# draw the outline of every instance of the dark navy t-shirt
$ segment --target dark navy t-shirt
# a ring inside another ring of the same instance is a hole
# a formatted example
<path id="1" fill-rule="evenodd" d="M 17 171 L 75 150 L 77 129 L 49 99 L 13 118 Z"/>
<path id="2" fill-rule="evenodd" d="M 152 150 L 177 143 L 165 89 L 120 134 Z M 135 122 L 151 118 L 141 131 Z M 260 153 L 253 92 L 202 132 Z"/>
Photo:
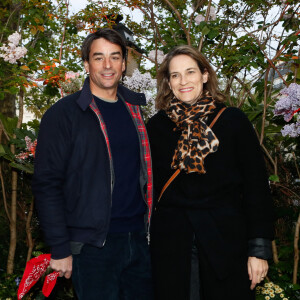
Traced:
<path id="1" fill-rule="evenodd" d="M 102 100 L 94 96 L 95 101 L 100 111 L 105 123 L 107 131 L 112 155 L 114 172 L 115 178 L 112 197 L 112 206 L 111 213 L 110 232 L 124 232 L 135 231 L 144 229 L 144 215 L 146 211 L 146 205 L 143 199 L 139 180 L 140 176 L 140 147 L 138 134 L 133 120 L 124 102 L 120 99 L 116 102 L 110 102 Z"/>

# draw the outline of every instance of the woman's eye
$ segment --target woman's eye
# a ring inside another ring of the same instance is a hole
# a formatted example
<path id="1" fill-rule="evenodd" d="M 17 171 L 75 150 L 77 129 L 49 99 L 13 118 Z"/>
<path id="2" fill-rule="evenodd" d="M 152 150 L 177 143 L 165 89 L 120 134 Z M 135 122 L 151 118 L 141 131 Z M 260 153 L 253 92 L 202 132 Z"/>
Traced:
<path id="1" fill-rule="evenodd" d="M 177 78 L 179 76 L 177 74 L 173 74 L 172 73 L 171 78 Z"/>

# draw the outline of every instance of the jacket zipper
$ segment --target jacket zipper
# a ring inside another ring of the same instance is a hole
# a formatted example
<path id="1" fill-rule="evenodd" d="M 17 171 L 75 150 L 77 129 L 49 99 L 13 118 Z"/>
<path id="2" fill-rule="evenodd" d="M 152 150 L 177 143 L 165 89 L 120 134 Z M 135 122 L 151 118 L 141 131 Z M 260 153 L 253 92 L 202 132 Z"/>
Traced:
<path id="1" fill-rule="evenodd" d="M 106 137 L 105 133 L 102 128 L 101 123 L 101 121 L 98 116 L 96 112 L 94 111 L 92 107 L 90 107 L 93 112 L 96 116 L 98 120 L 101 132 L 103 133 L 107 150 L 108 158 L 109 156 L 110 168 L 111 186 L 111 191 L 110 206 L 111 209 L 112 205 L 112 196 L 114 184 L 113 173 L 114 175 L 113 166 L 113 160 L 111 156 L 111 152 L 108 143 L 106 141 Z M 102 247 L 104 246 L 106 242 L 106 238 L 105 237 Z M 109 140 L 108 136 L 107 134 L 107 139 Z"/>

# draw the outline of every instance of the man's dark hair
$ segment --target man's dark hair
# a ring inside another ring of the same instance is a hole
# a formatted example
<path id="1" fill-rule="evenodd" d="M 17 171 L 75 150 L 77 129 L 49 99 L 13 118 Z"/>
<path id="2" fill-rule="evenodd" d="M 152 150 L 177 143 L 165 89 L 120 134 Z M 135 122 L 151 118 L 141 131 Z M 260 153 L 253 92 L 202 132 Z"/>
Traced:
<path id="1" fill-rule="evenodd" d="M 99 39 L 99 38 L 103 38 L 112 43 L 120 46 L 122 51 L 122 55 L 123 59 L 127 60 L 126 53 L 126 43 L 121 35 L 116 31 L 112 29 L 108 28 L 102 28 L 95 32 L 88 35 L 85 39 L 82 45 L 81 52 L 83 61 L 89 61 L 89 57 L 91 45 L 93 41 Z"/>

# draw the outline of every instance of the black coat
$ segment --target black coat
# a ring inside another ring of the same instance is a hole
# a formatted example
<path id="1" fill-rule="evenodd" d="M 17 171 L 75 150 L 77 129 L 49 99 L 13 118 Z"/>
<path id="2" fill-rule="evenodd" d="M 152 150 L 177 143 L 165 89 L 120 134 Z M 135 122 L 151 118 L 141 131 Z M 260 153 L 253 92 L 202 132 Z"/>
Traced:
<path id="1" fill-rule="evenodd" d="M 174 172 L 170 166 L 180 133 L 174 130 L 176 126 L 168 117 L 164 111 L 160 111 L 149 120 L 147 126 L 152 154 L 155 198 L 151 229 L 151 244 L 153 259 L 156 265 L 160 265 L 161 254 L 166 253 L 166 259 L 181 259 L 189 265 L 193 233 L 196 235 L 197 242 L 203 250 L 212 268 L 220 279 L 228 277 L 235 267 L 242 260 L 246 260 L 248 256 L 256 256 L 248 252 L 248 241 L 261 241 L 273 239 L 273 209 L 267 174 L 261 149 L 255 132 L 252 125 L 243 112 L 236 108 L 227 108 L 220 117 L 212 129 L 220 142 L 218 151 L 208 155 L 204 162 L 206 174 L 187 173 L 181 172 L 164 193 L 158 205 L 157 198 L 163 186 Z M 213 114 L 208 117 L 207 124 L 211 122 L 223 104 L 219 104 Z M 176 256 L 176 250 L 187 256 Z M 188 267 L 181 271 L 188 272 Z"/>
<path id="2" fill-rule="evenodd" d="M 36 201 L 36 205 L 41 226 L 47 243 L 51 248 L 52 257 L 58 259 L 71 255 L 70 241 L 87 243 L 100 247 L 104 244 L 109 226 L 111 205 L 111 185 L 113 170 L 110 163 L 107 144 L 96 115 L 89 106 L 93 98 L 90 88 L 89 78 L 87 78 L 81 91 L 77 92 L 62 99 L 53 105 L 44 115 L 41 122 L 38 138 L 35 162 L 35 167 L 32 185 Z M 144 105 L 146 100 L 144 94 L 133 92 L 119 84 L 118 89 L 118 95 L 121 99 L 125 98 L 131 105 Z M 146 167 L 144 162 L 141 158 L 141 185 L 144 189 L 147 180 L 146 175 Z"/>

